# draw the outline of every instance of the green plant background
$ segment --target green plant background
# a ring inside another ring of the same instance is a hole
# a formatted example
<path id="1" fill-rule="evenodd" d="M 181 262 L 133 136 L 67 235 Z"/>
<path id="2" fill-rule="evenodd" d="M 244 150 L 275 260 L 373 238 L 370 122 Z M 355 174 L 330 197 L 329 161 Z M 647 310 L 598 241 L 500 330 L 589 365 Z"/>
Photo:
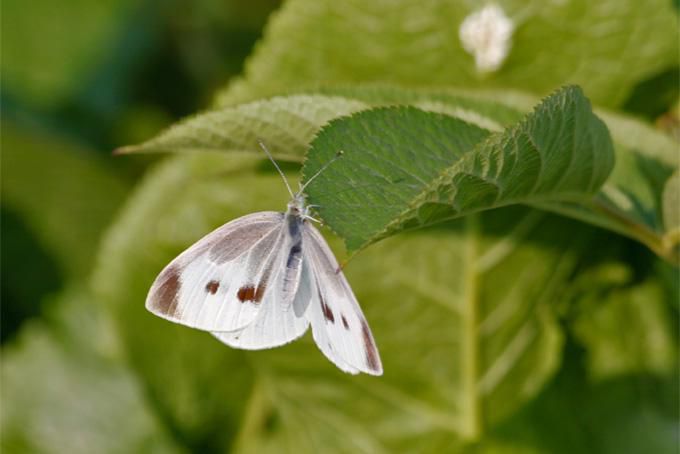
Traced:
<path id="1" fill-rule="evenodd" d="M 511 52 L 499 71 L 481 77 L 458 41 L 458 24 L 481 4 L 463 1 L 340 2 L 329 0 L 188 1 L 22 2 L 12 0 L 2 3 L 2 338 L 0 448 L 5 452 L 254 452 L 673 453 L 680 442 L 678 396 L 680 189 L 678 173 L 678 9 L 672 1 L 498 1 L 516 25 Z M 265 140 L 293 182 L 305 180 L 340 148 L 346 152 L 307 192 L 329 228 L 322 229 L 339 257 L 375 335 L 386 371 L 383 377 L 343 375 L 319 353 L 310 336 L 282 348 L 254 353 L 229 349 L 206 334 L 149 315 L 143 303 L 151 282 L 166 263 L 202 235 L 229 220 L 252 211 L 282 209 L 287 201 L 281 180 L 257 149 L 257 139 Z M 386 190 L 392 199 L 376 200 Z"/>

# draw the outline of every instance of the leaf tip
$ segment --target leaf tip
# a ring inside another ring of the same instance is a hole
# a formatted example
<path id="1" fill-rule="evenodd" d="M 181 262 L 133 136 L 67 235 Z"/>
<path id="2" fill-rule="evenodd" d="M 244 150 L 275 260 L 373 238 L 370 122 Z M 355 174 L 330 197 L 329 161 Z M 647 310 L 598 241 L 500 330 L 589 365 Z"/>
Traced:
<path id="1" fill-rule="evenodd" d="M 136 146 L 124 146 L 116 148 L 110 153 L 114 156 L 124 155 L 132 153 L 136 150 Z"/>

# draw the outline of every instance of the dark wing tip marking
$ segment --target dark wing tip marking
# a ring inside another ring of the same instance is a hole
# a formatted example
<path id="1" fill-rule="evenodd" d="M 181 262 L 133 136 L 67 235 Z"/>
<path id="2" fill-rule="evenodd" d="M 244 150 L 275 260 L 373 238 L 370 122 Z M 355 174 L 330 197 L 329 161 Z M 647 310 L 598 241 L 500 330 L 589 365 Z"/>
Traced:
<path id="1" fill-rule="evenodd" d="M 343 325 L 346 330 L 349 330 L 349 325 L 347 321 L 347 320 L 343 314 L 341 314 L 341 318 L 342 322 Z"/>
<path id="2" fill-rule="evenodd" d="M 211 294 L 215 294 L 219 288 L 220 284 L 219 282 L 215 280 L 210 280 L 206 285 L 205 290 Z"/>
<path id="3" fill-rule="evenodd" d="M 162 282 L 155 293 L 153 300 L 153 307 L 161 313 L 173 317 L 176 315 L 179 296 L 179 291 L 181 287 L 180 274 L 181 270 L 176 266 L 170 266 L 161 276 Z"/>
<path id="4" fill-rule="evenodd" d="M 252 285 L 247 285 L 242 287 L 238 289 L 237 293 L 237 297 L 241 303 L 248 301 L 257 304 L 261 302 L 265 292 L 266 286 L 263 282 L 256 288 Z"/>
<path id="5" fill-rule="evenodd" d="M 364 320 L 361 321 L 362 327 L 362 332 L 365 349 L 366 361 L 369 368 L 374 371 L 378 371 L 381 369 L 377 351 L 371 334 L 367 324 Z"/>

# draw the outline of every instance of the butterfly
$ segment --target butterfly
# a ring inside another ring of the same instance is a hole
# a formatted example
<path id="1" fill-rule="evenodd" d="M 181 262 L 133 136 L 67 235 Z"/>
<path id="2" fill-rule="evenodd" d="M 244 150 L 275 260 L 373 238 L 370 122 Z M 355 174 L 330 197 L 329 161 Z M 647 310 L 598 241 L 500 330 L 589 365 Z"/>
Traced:
<path id="1" fill-rule="evenodd" d="M 319 222 L 310 215 L 310 206 L 306 205 L 304 189 L 342 153 L 325 165 L 294 194 L 285 176 L 265 146 L 259 143 L 282 177 L 291 197 L 285 213 L 269 211 L 253 213 L 231 221 L 203 237 L 168 264 L 153 282 L 146 300 L 146 308 L 159 317 L 194 328 L 211 332 L 220 341 L 234 348 L 256 350 L 281 346 L 302 336 L 311 324 L 313 339 L 323 354 L 341 370 L 353 374 L 361 372 L 373 375 L 382 375 L 382 364 L 372 333 L 352 290 L 327 243 L 312 222 Z"/>

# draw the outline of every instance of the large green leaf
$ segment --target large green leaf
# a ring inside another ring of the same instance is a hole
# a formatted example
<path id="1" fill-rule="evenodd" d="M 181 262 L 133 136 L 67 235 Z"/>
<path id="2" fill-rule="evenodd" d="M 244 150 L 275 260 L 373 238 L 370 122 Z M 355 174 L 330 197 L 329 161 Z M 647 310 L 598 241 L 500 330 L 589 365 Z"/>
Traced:
<path id="1" fill-rule="evenodd" d="M 346 270 L 373 330 L 386 368 L 384 378 L 344 375 L 323 357 L 308 336 L 290 345 L 269 351 L 246 352 L 229 349 L 205 333 L 173 324 L 149 314 L 144 308 L 144 298 L 154 277 L 171 258 L 208 231 L 237 216 L 256 210 L 283 208 L 286 201 L 281 180 L 264 161 L 204 152 L 171 160 L 149 175 L 106 240 L 95 280 L 98 291 L 107 301 L 133 364 L 171 427 L 195 446 L 233 447 L 240 452 L 390 452 L 397 450 L 439 452 L 481 436 L 533 397 L 560 364 L 561 333 L 549 305 L 559 301 L 577 258 L 589 235 L 589 228 L 555 216 L 517 207 L 465 218 L 452 225 L 388 239 L 355 258 Z"/>
<path id="2" fill-rule="evenodd" d="M 30 133 L 11 124 L 4 124 L 2 132 L 3 166 L 2 190 L 4 206 L 17 214 L 57 260 L 63 271 L 70 277 L 87 275 L 98 244 L 99 236 L 124 198 L 127 189 L 124 181 L 108 168 L 109 163 L 90 150 L 53 135 L 41 133 Z"/>
<path id="3" fill-rule="evenodd" d="M 496 453 L 499 448 L 514 446 L 522 453 L 528 452 L 557 454 L 586 453 L 619 454 L 639 454 L 646 453 L 671 454 L 676 453 L 680 437 L 680 417 L 677 406 L 679 385 L 677 375 L 658 377 L 642 374 L 634 374 L 614 377 L 593 383 L 581 368 L 582 357 L 567 349 L 565 366 L 556 379 L 539 397 L 511 420 L 494 431 L 482 452 Z M 534 449 L 527 450 L 527 445 Z"/>
<path id="4" fill-rule="evenodd" d="M 10 0 L 3 3 L 2 26 L 3 30 L 2 51 L 2 76 L 3 90 L 11 92 L 23 100 L 53 108 L 81 88 L 84 80 L 95 67 L 103 62 L 103 57 L 114 47 L 111 43 L 123 29 L 124 21 L 131 11 L 134 2 L 127 0 L 107 0 L 92 2 L 85 0 L 74 0 L 64 3 L 47 0 L 34 0 L 28 9 L 23 1 Z"/>
<path id="5" fill-rule="evenodd" d="M 321 126 L 331 119 L 363 109 L 368 106 L 360 101 L 345 98 L 310 95 L 282 97 L 204 113 L 188 119 L 162 132 L 159 136 L 137 146 L 122 147 L 118 153 L 170 151 L 251 151 L 257 149 L 257 141 L 262 140 L 278 158 L 298 160 L 303 156 L 309 143 Z"/>
<path id="6" fill-rule="evenodd" d="M 2 411 L 0 415 L 0 445 L 3 452 L 19 453 L 90 453 L 94 451 L 104 453 L 157 452 L 171 453 L 181 452 L 145 398 L 144 392 L 132 371 L 125 366 L 116 350 L 109 326 L 99 316 L 91 294 L 81 289 L 70 289 L 52 303 L 58 310 L 50 327 L 43 321 L 32 322 L 23 329 L 19 337 L 3 350 L 1 377 L 3 390 Z"/>
<path id="7" fill-rule="evenodd" d="M 591 281 L 587 287 L 589 293 L 578 301 L 577 314 L 572 323 L 575 336 L 586 348 L 588 369 L 591 377 L 599 381 L 625 375 L 645 373 L 663 376 L 673 373 L 677 368 L 677 321 L 673 321 L 666 295 L 656 279 L 648 279 L 640 284 L 633 284 L 619 285 L 605 291 L 596 291 L 598 284 L 597 280 Z"/>
<path id="8" fill-rule="evenodd" d="M 113 218 L 126 193 L 126 183 L 108 167 L 109 163 L 94 152 L 57 135 L 30 131 L 4 121 L 0 140 L 2 148 L 2 263 L 3 269 L 2 292 L 2 341 L 11 337 L 25 319 L 38 313 L 44 295 L 62 287 L 65 279 L 82 279 L 89 275 L 101 232 Z"/>
<path id="9" fill-rule="evenodd" d="M 497 2 L 514 22 L 515 30 L 509 55 L 498 72 L 482 77 L 475 70 L 473 58 L 462 49 L 458 30 L 465 17 L 485 5 L 473 2 L 436 0 L 425 4 L 416 0 L 403 0 L 381 3 L 352 0 L 340 2 L 329 0 L 290 0 L 272 19 L 259 46 L 248 62 L 243 78 L 230 86 L 217 101 L 222 105 L 232 104 L 312 83 L 352 83 L 373 81 L 392 82 L 415 86 L 513 87 L 543 95 L 566 82 L 580 84 L 596 104 L 615 106 L 624 102 L 634 84 L 675 64 L 677 59 L 676 14 L 671 1 L 663 0 L 644 1 L 624 0 L 552 2 Z"/>
<path id="10" fill-rule="evenodd" d="M 376 109 L 333 121 L 321 131 L 312 144 L 304 171 L 307 176 L 314 175 L 339 149 L 344 152 L 341 159 L 325 171 L 323 181 L 314 181 L 307 189 L 311 203 L 320 206 L 319 213 L 332 229 L 345 238 L 348 248 L 356 249 L 403 230 L 415 228 L 483 210 L 511 204 L 559 201 L 588 201 L 606 179 L 613 165 L 614 156 L 608 132 L 603 122 L 593 115 L 588 102 L 577 88 L 567 87 L 546 99 L 521 122 L 503 132 L 489 136 L 486 131 L 450 117 L 409 108 Z"/>

